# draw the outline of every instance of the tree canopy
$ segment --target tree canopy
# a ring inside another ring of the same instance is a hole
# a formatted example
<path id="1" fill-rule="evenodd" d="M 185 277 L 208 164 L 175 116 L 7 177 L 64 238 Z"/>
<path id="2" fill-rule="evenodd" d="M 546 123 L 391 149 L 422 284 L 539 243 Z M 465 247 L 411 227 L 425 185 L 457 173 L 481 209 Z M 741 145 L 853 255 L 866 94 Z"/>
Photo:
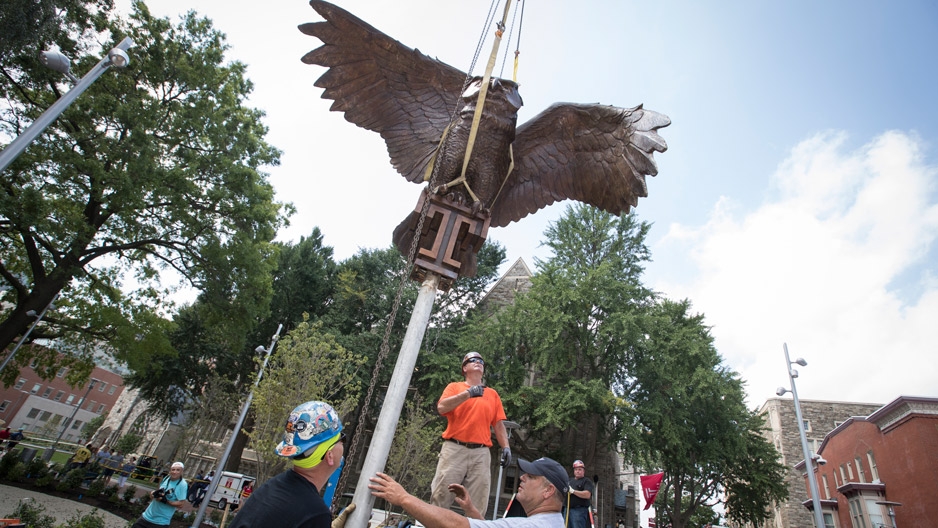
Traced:
<path id="1" fill-rule="evenodd" d="M 113 354 L 133 368 L 156 354 L 173 354 L 164 336 L 171 327 L 163 317 L 173 308 L 169 296 L 180 283 L 195 287 L 231 328 L 249 328 L 269 307 L 274 251 L 271 241 L 292 207 L 276 202 L 263 167 L 278 164 L 280 151 L 266 143 L 262 112 L 245 105 L 252 86 L 240 62 L 225 62 L 225 37 L 192 11 L 177 23 L 151 16 L 143 2 L 134 2 L 129 20 L 119 18 L 108 1 L 75 2 L 62 0 L 58 17 L 71 23 L 66 29 L 40 33 L 37 42 L 21 44 L 0 56 L 0 133 L 10 138 L 20 133 L 65 91 L 61 76 L 42 67 L 33 51 L 54 46 L 71 55 L 74 72 L 86 72 L 118 41 L 129 35 L 135 43 L 128 70 L 106 72 L 4 171 L 0 196 L 0 217 L 6 222 L 0 237 L 0 299 L 5 307 L 0 324 L 0 350 L 14 341 L 33 321 L 27 311 L 41 312 L 59 291 L 64 292 L 30 337 L 54 337 L 71 344 L 74 352 L 107 345 Z M 168 270 L 180 278 L 165 284 Z"/>

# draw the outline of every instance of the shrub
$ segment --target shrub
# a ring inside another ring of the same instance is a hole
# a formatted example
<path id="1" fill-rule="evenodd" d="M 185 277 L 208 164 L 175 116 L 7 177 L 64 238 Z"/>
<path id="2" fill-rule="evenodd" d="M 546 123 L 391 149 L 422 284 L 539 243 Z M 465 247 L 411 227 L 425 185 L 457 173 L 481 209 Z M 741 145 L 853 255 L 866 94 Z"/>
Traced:
<path id="1" fill-rule="evenodd" d="M 77 490 L 80 488 L 85 472 L 85 470 L 81 468 L 77 468 L 68 472 L 56 488 L 57 490 L 62 491 Z"/>
<path id="2" fill-rule="evenodd" d="M 128 503 L 132 502 L 136 495 L 137 491 L 137 486 L 131 484 L 131 485 L 127 486 L 121 495 L 124 501 L 128 502 Z"/>
<path id="3" fill-rule="evenodd" d="M 25 478 L 26 474 L 26 465 L 20 461 L 16 461 L 9 469 L 6 476 L 8 480 L 16 482 L 20 482 Z"/>
<path id="4" fill-rule="evenodd" d="M 41 457 L 35 457 L 26 464 L 26 471 L 29 476 L 37 479 L 42 477 L 49 473 L 49 468 L 45 461 L 43 461 Z"/>
<path id="5" fill-rule="evenodd" d="M 106 486 L 102 492 L 102 495 L 107 499 L 115 498 L 117 496 L 119 489 L 115 484 L 111 486 Z"/>
<path id="6" fill-rule="evenodd" d="M 88 496 L 92 497 L 96 497 L 102 495 L 107 486 L 106 480 L 102 478 L 99 478 L 92 481 L 88 487 Z"/>
<path id="7" fill-rule="evenodd" d="M 43 476 L 36 480 L 36 485 L 39 487 L 44 488 L 53 486 L 56 482 L 54 473 L 48 472 Z"/>
<path id="8" fill-rule="evenodd" d="M 19 459 L 18 455 L 11 452 L 7 452 L 0 460 L 0 478 L 7 478 L 8 471 L 17 463 Z"/>
<path id="9" fill-rule="evenodd" d="M 44 514 L 45 507 L 37 503 L 33 500 L 21 500 L 17 507 L 12 513 L 5 515 L 9 518 L 17 518 L 21 520 L 24 525 L 33 528 L 54 528 L 55 524 L 55 519 L 53 516 Z"/>
<path id="10" fill-rule="evenodd" d="M 97 509 L 93 509 L 90 513 L 82 515 L 77 513 L 70 517 L 68 519 L 64 524 L 60 525 L 60 528 L 106 528 L 105 520 L 97 513 Z"/>

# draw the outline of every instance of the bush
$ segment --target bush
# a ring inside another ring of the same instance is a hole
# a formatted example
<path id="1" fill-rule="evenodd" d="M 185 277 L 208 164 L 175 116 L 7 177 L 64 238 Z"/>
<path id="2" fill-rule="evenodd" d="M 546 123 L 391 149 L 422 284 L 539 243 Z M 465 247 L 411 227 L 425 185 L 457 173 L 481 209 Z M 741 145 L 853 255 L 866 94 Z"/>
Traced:
<path id="1" fill-rule="evenodd" d="M 92 497 L 96 497 L 103 494 L 107 486 L 106 479 L 99 478 L 92 481 L 88 487 L 88 496 Z"/>
<path id="2" fill-rule="evenodd" d="M 43 488 L 52 487 L 56 482 L 54 473 L 48 472 L 43 476 L 36 480 L 36 486 Z"/>
<path id="3" fill-rule="evenodd" d="M 61 524 L 60 528 L 106 528 L 105 520 L 97 512 L 97 508 L 87 514 L 81 515 L 77 513 L 70 517 L 68 519 L 65 524 Z"/>
<path id="4" fill-rule="evenodd" d="M 26 464 L 26 471 L 29 476 L 37 479 L 43 477 L 49 473 L 49 468 L 45 461 L 39 456 L 33 458 L 30 462 Z"/>
<path id="5" fill-rule="evenodd" d="M 105 487 L 103 491 L 102 490 L 102 495 L 107 499 L 116 498 L 119 491 L 117 485 L 114 485 Z"/>
<path id="6" fill-rule="evenodd" d="M 135 497 L 137 492 L 137 487 L 132 484 L 127 486 L 123 492 L 122 495 L 123 500 L 129 503 L 132 502 Z"/>
<path id="7" fill-rule="evenodd" d="M 76 468 L 66 473 L 64 478 L 55 489 L 61 491 L 77 490 L 80 488 L 85 472 L 85 470 L 81 468 Z"/>
<path id="8" fill-rule="evenodd" d="M 17 455 L 12 452 L 7 452 L 0 460 L 0 478 L 7 478 L 8 470 L 13 467 L 19 459 L 18 455 Z"/>
<path id="9" fill-rule="evenodd" d="M 20 461 L 16 461 L 10 469 L 7 472 L 6 476 L 8 480 L 16 482 L 20 482 L 25 478 L 26 474 L 26 465 Z"/>
<path id="10" fill-rule="evenodd" d="M 17 508 L 11 513 L 4 516 L 8 518 L 17 518 L 21 520 L 24 525 L 33 528 L 54 528 L 55 524 L 55 519 L 53 516 L 44 514 L 45 507 L 32 500 L 21 500 Z"/>

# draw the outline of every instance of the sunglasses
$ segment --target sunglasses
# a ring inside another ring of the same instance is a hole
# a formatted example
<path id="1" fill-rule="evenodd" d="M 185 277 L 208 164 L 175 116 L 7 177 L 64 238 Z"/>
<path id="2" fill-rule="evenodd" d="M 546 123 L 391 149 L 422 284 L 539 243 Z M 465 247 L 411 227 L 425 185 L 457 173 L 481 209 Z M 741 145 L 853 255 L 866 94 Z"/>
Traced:
<path id="1" fill-rule="evenodd" d="M 326 454 L 334 447 L 340 442 L 344 444 L 344 443 L 346 439 L 347 438 L 345 433 L 342 433 L 338 439 L 331 445 L 329 446 L 323 454 L 320 460 L 323 460 Z"/>
<path id="2" fill-rule="evenodd" d="M 328 447 L 324 452 L 320 460 L 324 459 L 326 454 L 336 445 L 341 442 L 344 443 L 347 437 L 345 433 L 341 433 L 338 439 L 330 445 Z M 301 460 L 305 459 L 309 457 L 317 450 L 315 446 L 306 451 L 306 452 L 299 456 L 293 457 L 296 460 Z"/>
<path id="3" fill-rule="evenodd" d="M 486 363 L 480 358 L 470 358 L 463 364 L 472 363 L 478 363 L 483 365 Z"/>

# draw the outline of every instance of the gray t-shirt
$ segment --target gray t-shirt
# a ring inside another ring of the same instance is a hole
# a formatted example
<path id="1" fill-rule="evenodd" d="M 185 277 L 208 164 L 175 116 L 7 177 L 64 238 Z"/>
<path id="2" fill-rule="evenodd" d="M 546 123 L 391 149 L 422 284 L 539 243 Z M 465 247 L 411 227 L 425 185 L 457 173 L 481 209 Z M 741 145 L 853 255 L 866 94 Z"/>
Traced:
<path id="1" fill-rule="evenodd" d="M 469 519 L 470 528 L 564 528 L 564 521 L 561 512 L 539 514 L 529 517 L 510 517 L 493 520 L 485 520 Z"/>

